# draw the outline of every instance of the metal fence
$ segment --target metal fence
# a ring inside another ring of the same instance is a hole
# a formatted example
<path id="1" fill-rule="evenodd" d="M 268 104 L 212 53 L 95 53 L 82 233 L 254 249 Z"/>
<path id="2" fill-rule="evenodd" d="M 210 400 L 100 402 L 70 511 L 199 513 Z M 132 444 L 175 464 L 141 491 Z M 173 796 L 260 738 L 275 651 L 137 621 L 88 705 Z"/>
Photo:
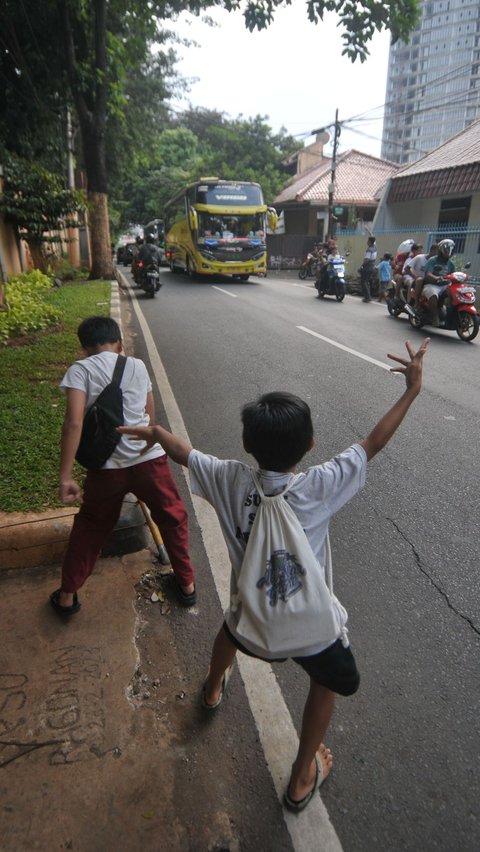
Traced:
<path id="1" fill-rule="evenodd" d="M 376 228 L 375 233 L 377 241 L 379 257 L 386 251 L 395 253 L 397 246 L 405 239 L 411 238 L 423 244 L 426 251 L 434 243 L 446 238 L 452 238 L 455 243 L 455 260 L 457 267 L 461 268 L 465 262 L 470 262 L 470 273 L 474 279 L 480 279 L 480 226 L 470 227 L 455 223 L 446 225 L 418 225 L 410 227 L 401 227 L 382 230 Z M 302 262 L 319 238 L 315 236 L 284 234 L 267 236 L 268 264 L 269 269 L 292 269 L 299 268 Z M 341 253 L 351 254 L 349 266 L 353 274 L 360 263 L 365 249 L 367 235 L 355 231 L 339 230 L 335 236 Z"/>

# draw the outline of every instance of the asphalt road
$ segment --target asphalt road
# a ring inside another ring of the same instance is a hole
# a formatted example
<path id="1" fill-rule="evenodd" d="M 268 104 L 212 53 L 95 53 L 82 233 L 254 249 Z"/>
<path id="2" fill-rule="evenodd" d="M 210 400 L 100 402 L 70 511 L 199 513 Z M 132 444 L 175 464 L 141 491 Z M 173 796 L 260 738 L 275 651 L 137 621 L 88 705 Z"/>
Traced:
<path id="1" fill-rule="evenodd" d="M 361 689 L 353 698 L 340 699 L 327 740 L 335 755 L 334 772 L 321 792 L 324 804 L 344 852 L 441 850 L 469 852 L 480 848 L 480 593 L 478 546 L 478 441 L 480 337 L 470 345 L 459 340 L 454 333 L 428 329 L 431 340 L 426 360 L 424 389 L 392 443 L 370 464 L 366 489 L 334 519 L 331 528 L 336 593 L 349 612 L 350 639 L 362 676 Z M 389 374 L 387 352 L 403 353 L 406 338 L 419 343 L 424 335 L 411 329 L 406 320 L 389 318 L 385 307 L 348 296 L 343 304 L 317 298 L 312 285 L 278 275 L 245 283 L 223 280 L 196 282 L 162 269 L 163 288 L 153 301 L 137 290 L 131 292 L 148 325 L 192 445 L 221 457 L 247 459 L 241 444 L 239 412 L 244 403 L 269 390 L 286 389 L 308 400 L 312 410 L 318 443 L 301 468 L 323 461 L 365 436 L 402 391 L 404 378 Z M 245 849 L 258 840 L 255 827 L 262 819 L 271 825 L 271 846 L 263 840 L 263 849 L 324 849 L 321 822 L 315 843 L 285 831 L 258 739 L 240 678 L 233 686 L 240 705 L 233 718 L 247 744 L 248 782 L 239 777 L 235 792 L 243 799 L 243 819 L 252 821 L 252 831 L 245 830 Z M 221 622 L 221 604 L 213 597 L 190 633 L 183 628 L 176 638 L 187 665 L 204 665 L 213 634 Z M 305 675 L 291 663 L 273 667 L 286 706 L 298 731 L 306 689 Z M 193 548 L 203 568 L 204 593 L 211 590 L 207 560 L 192 509 Z M 149 362 L 150 354 L 136 312 L 132 312 L 136 354 Z M 222 728 L 222 750 L 239 749 L 234 730 Z M 168 425 L 166 409 L 157 393 L 158 419 Z"/>

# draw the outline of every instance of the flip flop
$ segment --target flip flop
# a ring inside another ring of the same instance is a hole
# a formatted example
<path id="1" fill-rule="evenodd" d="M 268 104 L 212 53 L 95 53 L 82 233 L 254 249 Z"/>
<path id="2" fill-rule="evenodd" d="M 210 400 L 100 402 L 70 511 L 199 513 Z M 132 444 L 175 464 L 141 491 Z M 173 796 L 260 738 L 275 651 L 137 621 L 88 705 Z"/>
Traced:
<path id="1" fill-rule="evenodd" d="M 59 614 L 63 616 L 70 616 L 78 612 L 81 608 L 81 604 L 78 600 L 77 592 L 74 593 L 73 601 L 72 605 L 67 607 L 63 606 L 59 603 L 59 598 L 61 590 L 62 589 L 58 589 L 50 594 L 50 601 L 51 605 L 55 611 Z"/>
<path id="2" fill-rule="evenodd" d="M 305 809 L 312 799 L 317 790 L 325 780 L 327 776 L 323 774 L 323 770 L 319 756 L 315 754 L 316 772 L 314 783 L 312 788 L 306 796 L 300 800 L 295 800 L 290 797 L 288 790 L 289 790 L 290 782 L 284 795 L 283 801 L 286 808 L 293 813 L 299 813 Z"/>
<path id="3" fill-rule="evenodd" d="M 212 710 L 216 709 L 221 703 L 223 699 L 225 691 L 233 670 L 233 663 L 225 672 L 222 680 L 222 684 L 220 693 L 219 697 L 215 703 L 211 704 L 206 701 L 206 680 L 204 683 L 202 689 L 202 705 L 205 709 Z"/>

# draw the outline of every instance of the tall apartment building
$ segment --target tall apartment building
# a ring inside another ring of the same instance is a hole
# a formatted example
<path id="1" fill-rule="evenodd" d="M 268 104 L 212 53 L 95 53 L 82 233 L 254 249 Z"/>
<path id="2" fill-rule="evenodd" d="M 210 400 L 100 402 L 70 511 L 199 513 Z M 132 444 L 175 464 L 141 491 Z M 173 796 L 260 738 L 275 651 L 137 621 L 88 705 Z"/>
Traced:
<path id="1" fill-rule="evenodd" d="M 408 43 L 398 42 L 390 47 L 385 112 L 381 157 L 401 164 L 415 161 L 425 154 L 468 126 L 480 116 L 480 0 L 421 0 L 421 18 Z"/>

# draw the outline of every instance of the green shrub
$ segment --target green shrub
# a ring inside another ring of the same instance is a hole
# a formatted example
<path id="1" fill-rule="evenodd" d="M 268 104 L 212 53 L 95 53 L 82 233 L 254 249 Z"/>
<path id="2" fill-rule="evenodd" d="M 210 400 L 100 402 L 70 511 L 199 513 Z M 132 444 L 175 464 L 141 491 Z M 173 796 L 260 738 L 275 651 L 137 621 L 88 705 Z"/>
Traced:
<path id="1" fill-rule="evenodd" d="M 5 300 L 5 309 L 0 312 L 0 344 L 5 344 L 9 339 L 34 335 L 51 327 L 58 326 L 62 321 L 62 313 L 45 302 L 45 297 L 52 287 L 52 279 L 38 270 L 34 270 L 30 272 L 11 277 L 4 286 Z"/>
<path id="2" fill-rule="evenodd" d="M 62 281 L 74 281 L 87 279 L 89 275 L 88 269 L 74 267 L 66 256 L 59 258 L 54 258 L 49 266 L 49 270 L 54 277 L 59 279 Z"/>

